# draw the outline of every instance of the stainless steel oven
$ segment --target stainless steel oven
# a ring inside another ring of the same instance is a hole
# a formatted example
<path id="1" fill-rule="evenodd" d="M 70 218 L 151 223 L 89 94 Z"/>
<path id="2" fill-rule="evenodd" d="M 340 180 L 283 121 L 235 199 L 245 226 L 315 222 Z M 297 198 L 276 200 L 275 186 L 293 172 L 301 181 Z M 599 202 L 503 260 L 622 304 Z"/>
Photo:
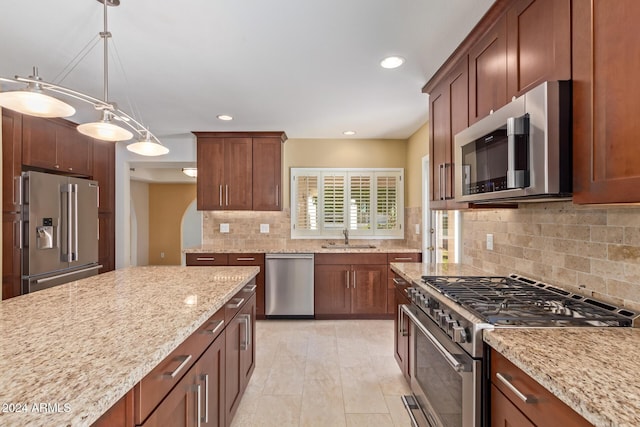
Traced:
<path id="1" fill-rule="evenodd" d="M 408 401 L 405 397 L 405 404 L 409 410 L 415 425 L 433 427 L 476 427 L 481 425 L 482 407 L 482 361 L 471 357 L 466 351 L 452 340 L 434 321 L 414 305 L 401 305 L 401 315 L 409 317 L 411 326 L 410 337 L 410 368 L 412 396 Z"/>

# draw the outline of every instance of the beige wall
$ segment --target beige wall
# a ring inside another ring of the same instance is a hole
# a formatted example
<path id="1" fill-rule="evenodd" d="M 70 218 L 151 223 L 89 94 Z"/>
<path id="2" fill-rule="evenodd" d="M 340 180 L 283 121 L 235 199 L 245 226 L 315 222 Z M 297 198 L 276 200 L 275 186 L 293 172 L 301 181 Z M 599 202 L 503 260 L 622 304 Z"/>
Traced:
<path id="1" fill-rule="evenodd" d="M 422 207 L 422 158 L 429 154 L 429 124 L 428 122 L 417 130 L 409 139 L 407 143 L 407 153 L 405 177 L 406 194 L 405 203 L 407 207 Z"/>
<path id="2" fill-rule="evenodd" d="M 181 265 L 181 222 L 185 211 L 189 205 L 196 197 L 196 184 L 149 184 L 149 265 Z M 165 258 L 160 258 L 163 251 Z"/>
<path id="3" fill-rule="evenodd" d="M 569 202 L 519 204 L 519 209 L 503 210 L 480 210 L 463 212 L 463 262 L 496 274 L 517 273 L 559 286 L 584 295 L 589 295 L 640 311 L 640 207 L 601 208 L 576 206 Z M 494 251 L 486 250 L 486 233 L 494 234 Z"/>
<path id="4" fill-rule="evenodd" d="M 136 249 L 135 260 L 132 259 L 132 265 L 140 266 L 149 264 L 149 184 L 144 182 L 136 181 L 131 181 L 130 189 L 131 201 L 131 206 L 135 213 L 136 217 L 136 235 L 131 237 L 132 244 L 135 241 Z"/>
<path id="5" fill-rule="evenodd" d="M 406 168 L 407 152 L 407 140 L 371 139 L 289 139 L 284 144 L 283 177 L 283 204 L 285 208 L 290 207 L 290 167 L 313 167 L 394 168 Z"/>

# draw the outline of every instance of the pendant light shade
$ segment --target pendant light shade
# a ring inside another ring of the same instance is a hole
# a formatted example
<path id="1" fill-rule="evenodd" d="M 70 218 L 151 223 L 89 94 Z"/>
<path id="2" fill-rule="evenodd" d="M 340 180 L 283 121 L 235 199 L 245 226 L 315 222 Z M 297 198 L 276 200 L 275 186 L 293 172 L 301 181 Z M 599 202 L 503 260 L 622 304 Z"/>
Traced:
<path id="1" fill-rule="evenodd" d="M 74 107 L 49 95 L 44 94 L 39 83 L 34 82 L 30 82 L 27 88 L 23 90 L 10 91 L 0 93 L 0 106 L 6 108 L 10 109 L 19 113 L 33 116 L 49 118 L 62 117 L 68 117 L 74 115 L 76 111 Z M 40 80 L 37 74 L 37 68 L 34 67 L 34 75 L 29 78 L 35 80 Z"/>
<path id="2" fill-rule="evenodd" d="M 125 141 L 129 140 L 133 137 L 132 133 L 125 129 L 112 123 L 108 112 L 103 110 L 103 117 L 100 121 L 82 124 L 77 126 L 77 130 L 81 133 L 90 137 L 101 140 L 114 142 L 119 141 Z"/>
<path id="3" fill-rule="evenodd" d="M 197 168 L 189 167 L 187 168 L 182 168 L 182 172 L 186 175 L 190 177 L 195 178 L 197 177 Z"/>
<path id="4" fill-rule="evenodd" d="M 169 151 L 169 149 L 158 142 L 152 140 L 150 133 L 147 132 L 145 138 L 127 146 L 127 150 L 139 155 L 148 156 L 157 156 L 167 154 Z"/>

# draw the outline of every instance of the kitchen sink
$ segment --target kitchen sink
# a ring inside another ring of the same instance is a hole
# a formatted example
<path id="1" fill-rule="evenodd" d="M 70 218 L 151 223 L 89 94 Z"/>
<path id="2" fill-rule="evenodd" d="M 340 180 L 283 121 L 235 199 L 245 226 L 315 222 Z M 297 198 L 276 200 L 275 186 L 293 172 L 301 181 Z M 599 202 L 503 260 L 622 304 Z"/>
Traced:
<path id="1" fill-rule="evenodd" d="M 369 249 L 377 247 L 375 245 L 367 244 L 326 244 L 321 246 L 323 247 L 321 248 L 332 249 Z"/>

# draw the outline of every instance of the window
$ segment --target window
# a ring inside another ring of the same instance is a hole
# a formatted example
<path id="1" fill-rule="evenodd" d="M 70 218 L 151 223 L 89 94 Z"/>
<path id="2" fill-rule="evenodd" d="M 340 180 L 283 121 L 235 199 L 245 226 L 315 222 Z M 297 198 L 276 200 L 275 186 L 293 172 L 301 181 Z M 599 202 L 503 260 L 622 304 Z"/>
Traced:
<path id="1" fill-rule="evenodd" d="M 341 238 L 343 229 L 348 228 L 353 238 L 404 238 L 403 169 L 342 169 L 292 168 L 291 173 L 291 238 Z"/>

